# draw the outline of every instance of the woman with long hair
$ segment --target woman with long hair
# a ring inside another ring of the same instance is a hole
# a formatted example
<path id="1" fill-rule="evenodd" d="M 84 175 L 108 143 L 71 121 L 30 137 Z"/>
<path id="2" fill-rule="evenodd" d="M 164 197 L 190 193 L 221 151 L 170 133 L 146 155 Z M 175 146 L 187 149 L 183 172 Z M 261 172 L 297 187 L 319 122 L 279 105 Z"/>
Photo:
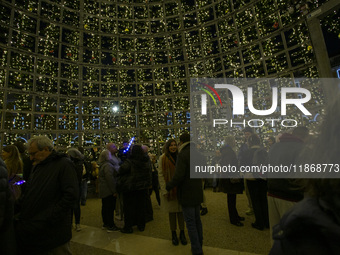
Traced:
<path id="1" fill-rule="evenodd" d="M 170 228 L 172 235 L 172 244 L 176 246 L 179 244 L 176 231 L 177 227 L 176 220 L 177 220 L 179 226 L 180 232 L 180 240 L 183 245 L 187 245 L 187 241 L 184 232 L 184 219 L 182 209 L 177 199 L 177 191 L 176 187 L 168 192 L 166 189 L 166 184 L 173 178 L 175 171 L 176 162 L 178 150 L 176 141 L 173 139 L 169 139 L 166 143 L 163 148 L 163 154 L 160 156 L 159 161 L 158 173 L 161 193 L 161 206 L 163 210 L 169 213 L 169 218 Z"/>
<path id="2" fill-rule="evenodd" d="M 14 145 L 8 145 L 4 147 L 2 151 L 2 157 L 6 165 L 8 172 L 8 174 L 9 178 L 10 178 L 18 174 L 22 174 L 23 169 L 23 165 L 18 148 Z"/>
<path id="3" fill-rule="evenodd" d="M 13 185 L 17 182 L 22 180 L 23 164 L 18 148 L 14 145 L 8 145 L 3 148 L 2 153 L 2 157 L 6 165 L 8 172 L 9 186 L 12 192 L 15 199 L 18 199 L 21 195 L 21 187 L 18 185 Z"/>

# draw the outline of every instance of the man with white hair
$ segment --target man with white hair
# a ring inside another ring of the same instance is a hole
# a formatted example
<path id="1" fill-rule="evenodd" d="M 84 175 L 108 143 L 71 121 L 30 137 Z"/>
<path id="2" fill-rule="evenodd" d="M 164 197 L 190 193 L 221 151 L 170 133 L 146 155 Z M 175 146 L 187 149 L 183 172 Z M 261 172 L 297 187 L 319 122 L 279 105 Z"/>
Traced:
<path id="1" fill-rule="evenodd" d="M 31 174 L 27 183 L 25 191 L 19 201 L 19 212 L 15 227 L 19 254 L 71 254 L 69 242 L 72 237 L 71 226 L 72 209 L 78 197 L 79 188 L 74 164 L 71 161 L 66 154 L 57 152 L 54 149 L 53 143 L 47 136 L 37 136 L 30 139 L 27 144 L 29 157 L 33 162 L 33 166 Z"/>

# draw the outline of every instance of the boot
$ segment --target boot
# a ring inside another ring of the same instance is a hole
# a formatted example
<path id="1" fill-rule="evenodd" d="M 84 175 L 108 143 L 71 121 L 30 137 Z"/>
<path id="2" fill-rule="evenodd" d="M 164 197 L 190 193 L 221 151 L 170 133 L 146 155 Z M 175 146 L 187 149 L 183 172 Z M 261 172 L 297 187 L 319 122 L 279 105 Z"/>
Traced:
<path id="1" fill-rule="evenodd" d="M 177 236 L 177 235 L 176 231 L 172 231 L 172 244 L 175 246 L 177 246 L 179 243 Z"/>
<path id="2" fill-rule="evenodd" d="M 182 245 L 187 245 L 187 241 L 185 235 L 184 230 L 181 230 L 180 233 L 180 240 Z"/>

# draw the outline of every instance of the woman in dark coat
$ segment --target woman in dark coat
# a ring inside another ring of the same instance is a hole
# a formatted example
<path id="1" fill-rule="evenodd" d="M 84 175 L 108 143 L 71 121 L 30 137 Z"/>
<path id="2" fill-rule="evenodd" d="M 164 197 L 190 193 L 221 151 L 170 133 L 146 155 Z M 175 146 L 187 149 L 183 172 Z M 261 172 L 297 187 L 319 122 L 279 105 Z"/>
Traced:
<path id="1" fill-rule="evenodd" d="M 219 183 L 221 192 L 227 193 L 228 209 L 230 223 L 236 226 L 243 226 L 242 221 L 246 219 L 244 217 L 240 217 L 236 208 L 236 198 L 237 194 L 243 194 L 243 182 L 241 178 L 224 178 L 219 180 L 221 181 Z M 236 166 L 238 169 L 238 162 L 236 154 L 234 150 L 235 146 L 235 140 L 233 136 L 228 136 L 225 140 L 225 146 L 221 148 L 220 153 L 221 151 L 221 158 L 220 163 L 221 167 L 230 165 L 231 166 Z"/>
<path id="2" fill-rule="evenodd" d="M 124 209 L 123 207 L 124 215 L 124 228 L 120 231 L 126 233 L 134 233 L 132 228 L 134 221 L 134 219 L 136 216 L 137 226 L 140 231 L 144 231 L 145 227 L 145 207 L 146 195 L 149 195 L 148 190 L 152 183 L 152 172 L 150 163 L 147 154 L 145 153 L 140 145 L 133 145 L 130 157 L 121 165 L 117 178 L 119 192 L 123 193 Z"/>

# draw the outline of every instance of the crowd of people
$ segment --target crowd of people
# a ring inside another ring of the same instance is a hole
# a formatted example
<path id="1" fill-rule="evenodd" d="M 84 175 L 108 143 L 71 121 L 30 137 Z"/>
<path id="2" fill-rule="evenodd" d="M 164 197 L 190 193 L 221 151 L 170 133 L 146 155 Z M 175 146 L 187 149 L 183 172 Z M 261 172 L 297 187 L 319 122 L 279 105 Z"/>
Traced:
<path id="1" fill-rule="evenodd" d="M 70 245 L 73 227 L 75 231 L 81 231 L 80 222 L 81 206 L 86 204 L 88 180 L 92 179 L 102 203 L 101 214 L 103 223 L 102 227 L 106 232 L 119 231 L 128 234 L 134 233 L 134 225 L 140 231 L 144 231 L 147 222 L 153 219 L 153 215 L 150 194 L 155 191 L 158 204 L 169 217 L 169 232 L 173 245 L 186 245 L 185 225 L 189 236 L 192 254 L 203 254 L 203 226 L 200 218 L 204 196 L 202 179 L 190 178 L 190 154 L 195 152 L 199 165 L 206 165 L 206 158 L 187 132 L 179 137 L 178 144 L 175 139 L 168 139 L 163 148 L 163 153 L 157 160 L 155 155 L 148 152 L 148 146 L 133 143 L 130 149 L 126 141 L 120 150 L 114 143 L 108 143 L 104 150 L 100 151 L 98 160 L 93 154 L 91 160 L 85 156 L 83 148 L 69 148 L 66 153 L 56 151 L 52 140 L 45 136 L 35 136 L 25 144 L 19 141 L 12 145 L 4 146 L 0 163 L 0 254 L 71 254 Z M 213 190 L 226 193 L 230 223 L 241 228 L 245 219 L 237 209 L 237 194 L 247 193 L 249 209 L 246 214 L 254 214 L 255 221 L 250 226 L 260 231 L 270 228 L 272 247 L 270 254 L 337 254 L 340 249 L 339 239 L 340 235 L 339 179 L 322 178 L 315 179 L 272 178 L 262 174 L 255 173 L 248 175 L 241 175 L 230 178 L 215 177 Z M 325 118 L 320 134 L 311 144 L 307 127 L 296 127 L 290 132 L 266 138 L 267 143 L 262 143 L 259 135 L 250 128 L 244 129 L 244 142 L 238 147 L 233 136 L 226 136 L 213 161 L 222 166 L 250 166 L 263 164 L 278 165 L 296 164 L 300 162 L 339 164 L 340 147 L 339 120 L 332 118 L 330 114 L 338 115 L 333 106 Z M 119 215 L 124 222 L 124 227 L 120 228 L 114 223 L 115 216 Z M 334 105 L 340 109 L 339 99 Z"/>

